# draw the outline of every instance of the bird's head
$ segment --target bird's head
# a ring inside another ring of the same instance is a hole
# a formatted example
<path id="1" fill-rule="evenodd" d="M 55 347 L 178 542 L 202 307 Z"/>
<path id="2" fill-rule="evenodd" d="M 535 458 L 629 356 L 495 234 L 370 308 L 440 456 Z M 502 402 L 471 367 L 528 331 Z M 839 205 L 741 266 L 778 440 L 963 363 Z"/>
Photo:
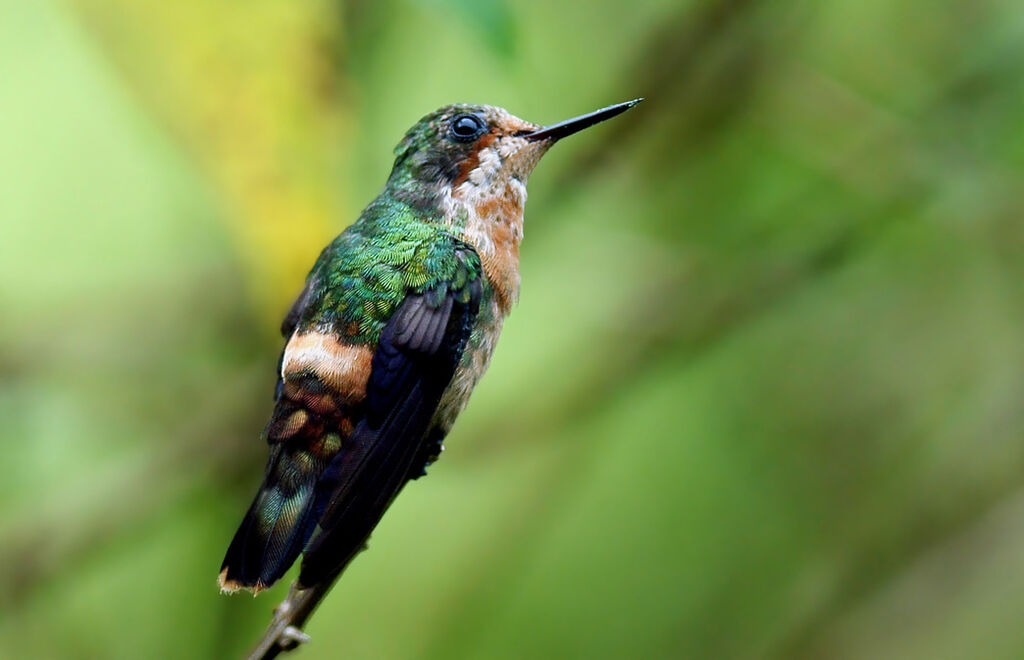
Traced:
<path id="1" fill-rule="evenodd" d="M 402 187 L 447 187 L 451 192 L 466 184 L 480 191 L 493 188 L 512 178 L 523 184 L 543 154 L 559 139 L 612 117 L 636 105 L 641 99 L 636 99 L 545 127 L 521 119 L 498 107 L 483 105 L 451 105 L 443 107 L 423 118 L 410 129 L 395 150 L 396 158 L 388 185 Z"/>

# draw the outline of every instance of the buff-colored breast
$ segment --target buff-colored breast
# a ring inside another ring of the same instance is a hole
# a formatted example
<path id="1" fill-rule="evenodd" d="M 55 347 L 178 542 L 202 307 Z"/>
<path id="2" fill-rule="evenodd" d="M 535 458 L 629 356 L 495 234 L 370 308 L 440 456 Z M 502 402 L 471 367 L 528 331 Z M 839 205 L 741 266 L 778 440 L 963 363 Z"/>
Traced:
<path id="1" fill-rule="evenodd" d="M 468 343 L 462 358 L 451 382 L 443 394 L 433 421 L 433 425 L 442 429 L 446 433 L 450 430 L 457 416 L 466 406 L 473 390 L 488 367 L 502 329 L 503 317 L 500 313 L 499 304 L 495 298 L 484 302 L 492 308 L 486 313 L 481 309 L 481 317 L 489 319 L 477 328 L 475 340 Z"/>

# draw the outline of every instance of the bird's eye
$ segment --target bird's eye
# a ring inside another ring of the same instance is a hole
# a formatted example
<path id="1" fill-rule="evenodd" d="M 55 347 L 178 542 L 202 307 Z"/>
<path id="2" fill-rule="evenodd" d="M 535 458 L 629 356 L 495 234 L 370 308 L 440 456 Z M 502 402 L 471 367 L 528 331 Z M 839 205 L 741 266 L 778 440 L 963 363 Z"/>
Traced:
<path id="1" fill-rule="evenodd" d="M 449 132 L 453 139 L 462 142 L 468 142 L 476 139 L 485 132 L 486 126 L 484 122 L 479 116 L 472 114 L 459 114 L 452 119 L 449 128 Z"/>

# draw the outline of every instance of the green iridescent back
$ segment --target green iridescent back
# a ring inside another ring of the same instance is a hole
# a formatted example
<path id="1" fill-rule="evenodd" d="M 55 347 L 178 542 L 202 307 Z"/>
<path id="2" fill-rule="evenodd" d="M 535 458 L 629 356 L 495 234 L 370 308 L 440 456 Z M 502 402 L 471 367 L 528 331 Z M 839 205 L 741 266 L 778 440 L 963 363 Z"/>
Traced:
<path id="1" fill-rule="evenodd" d="M 309 276 L 312 295 L 299 322 L 300 329 L 312 327 L 332 330 L 351 344 L 375 344 L 386 322 L 409 292 L 431 291 L 442 297 L 449 291 L 464 292 L 467 283 L 482 277 L 480 260 L 472 248 L 450 234 L 437 218 L 423 219 L 418 212 L 404 202 L 395 201 L 386 191 L 365 210 L 360 219 L 335 239 L 321 254 Z"/>

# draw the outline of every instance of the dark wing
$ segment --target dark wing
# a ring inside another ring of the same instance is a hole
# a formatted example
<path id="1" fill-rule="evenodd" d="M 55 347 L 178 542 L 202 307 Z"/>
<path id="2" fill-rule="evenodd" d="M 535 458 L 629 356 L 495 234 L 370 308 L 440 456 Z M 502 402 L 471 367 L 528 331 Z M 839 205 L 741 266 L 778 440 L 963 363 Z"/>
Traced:
<path id="1" fill-rule="evenodd" d="M 294 332 L 309 301 L 316 282 L 315 274 L 310 274 L 303 289 L 292 305 L 281 324 L 280 331 L 282 336 L 287 340 Z M 282 373 L 283 360 L 287 346 L 287 341 L 280 354 L 277 369 L 277 379 L 274 394 L 274 401 L 280 400 L 284 383 Z"/>
<path id="2" fill-rule="evenodd" d="M 317 530 L 305 550 L 299 582 L 306 587 L 333 578 L 359 552 L 394 497 L 409 479 L 419 475 L 423 466 L 413 464 L 423 460 L 426 436 L 442 395 L 452 379 L 475 322 L 480 303 L 481 279 L 461 277 L 459 282 L 445 282 L 405 298 L 383 330 L 372 360 L 364 415 L 317 484 L 315 515 L 320 517 Z"/>
<path id="3" fill-rule="evenodd" d="M 287 338 L 291 336 L 295 329 L 308 303 L 317 278 L 312 273 L 307 279 L 303 289 L 292 305 L 282 322 L 280 330 L 283 337 Z"/>

